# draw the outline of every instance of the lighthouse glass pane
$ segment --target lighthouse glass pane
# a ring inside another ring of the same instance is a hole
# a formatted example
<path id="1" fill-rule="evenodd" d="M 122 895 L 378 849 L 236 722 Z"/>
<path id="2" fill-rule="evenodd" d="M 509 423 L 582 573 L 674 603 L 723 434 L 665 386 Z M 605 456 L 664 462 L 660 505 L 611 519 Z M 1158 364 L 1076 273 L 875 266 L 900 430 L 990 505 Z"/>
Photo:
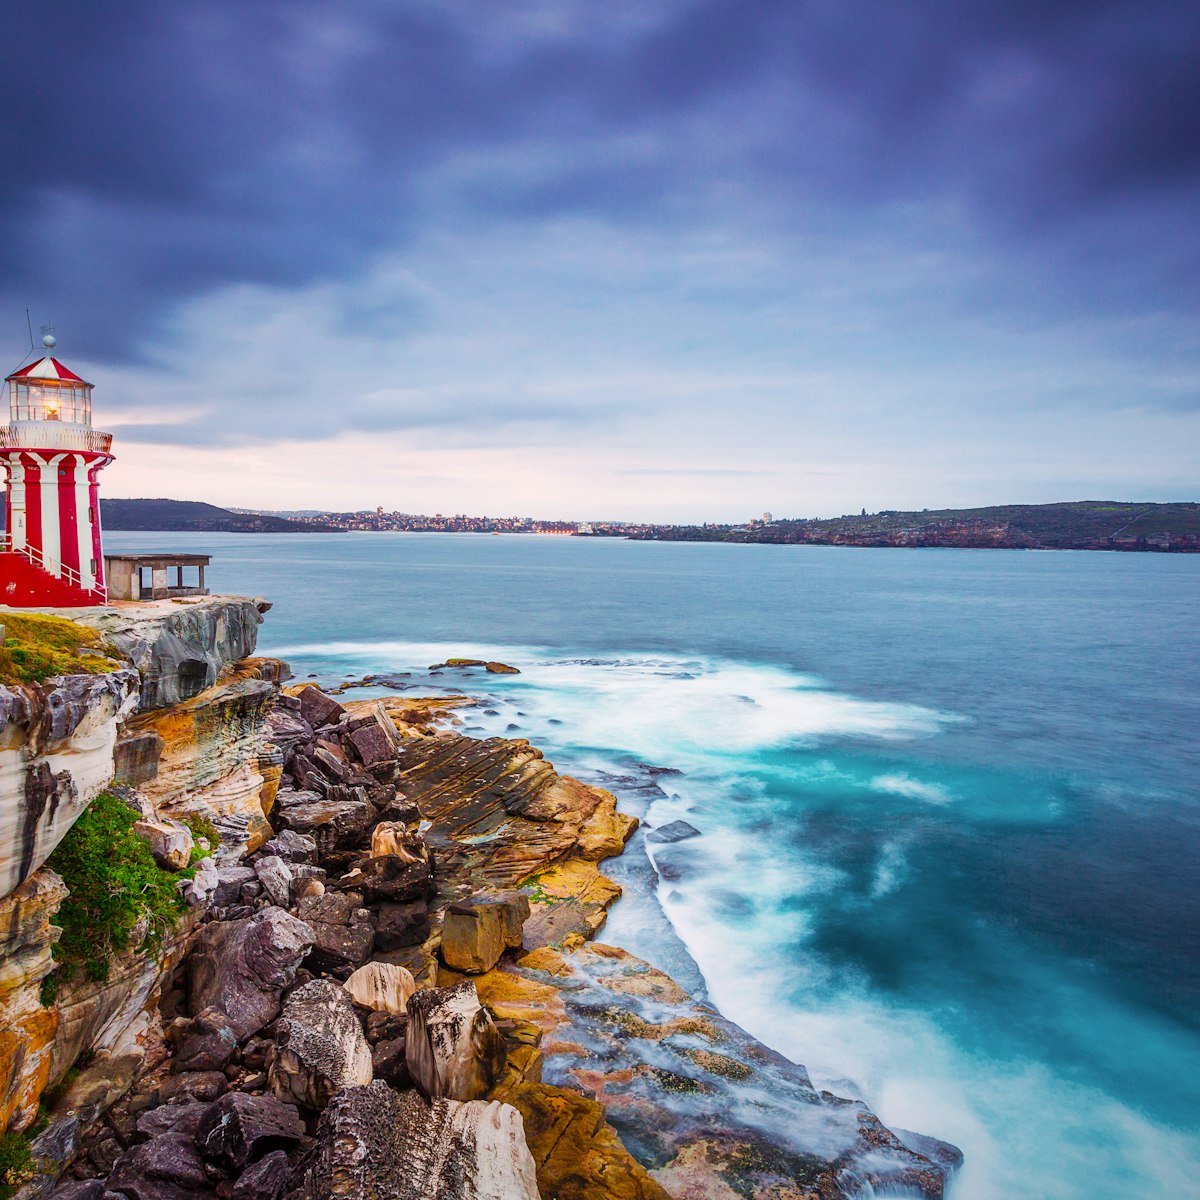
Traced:
<path id="1" fill-rule="evenodd" d="M 30 384 L 13 382 L 10 392 L 10 406 L 11 418 L 16 421 L 55 421 L 87 425 L 91 423 L 90 387 L 76 385 L 55 386 L 48 384 Z"/>

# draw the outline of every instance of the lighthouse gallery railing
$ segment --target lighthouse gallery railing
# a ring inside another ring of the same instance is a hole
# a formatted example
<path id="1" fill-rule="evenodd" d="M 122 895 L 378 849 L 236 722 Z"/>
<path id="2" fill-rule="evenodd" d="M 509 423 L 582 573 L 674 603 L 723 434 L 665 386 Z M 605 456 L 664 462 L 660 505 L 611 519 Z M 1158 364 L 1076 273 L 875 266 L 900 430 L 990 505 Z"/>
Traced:
<path id="1" fill-rule="evenodd" d="M 66 451 L 78 451 L 105 454 L 110 454 L 112 435 L 82 426 L 69 424 L 56 425 L 52 422 L 41 421 L 28 424 L 18 423 L 0 427 L 0 449 L 20 449 Z"/>

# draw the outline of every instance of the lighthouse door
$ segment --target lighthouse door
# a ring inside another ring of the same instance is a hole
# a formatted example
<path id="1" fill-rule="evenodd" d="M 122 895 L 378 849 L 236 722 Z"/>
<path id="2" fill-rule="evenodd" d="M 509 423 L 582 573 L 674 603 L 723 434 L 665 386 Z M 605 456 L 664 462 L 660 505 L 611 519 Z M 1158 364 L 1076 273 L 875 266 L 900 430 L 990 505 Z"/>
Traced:
<path id="1" fill-rule="evenodd" d="M 26 490 L 24 482 L 11 482 L 9 489 L 9 519 L 10 525 L 8 532 L 11 549 L 23 549 L 27 544 L 26 517 Z"/>

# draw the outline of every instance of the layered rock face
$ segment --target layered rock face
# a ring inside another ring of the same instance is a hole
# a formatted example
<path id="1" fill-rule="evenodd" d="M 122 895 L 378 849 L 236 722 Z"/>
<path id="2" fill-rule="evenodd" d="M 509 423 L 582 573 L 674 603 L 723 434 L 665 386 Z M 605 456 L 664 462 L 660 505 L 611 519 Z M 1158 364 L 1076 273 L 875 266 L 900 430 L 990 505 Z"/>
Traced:
<path id="1" fill-rule="evenodd" d="M 142 677 L 140 707 L 143 711 L 175 705 L 192 698 L 216 683 L 227 667 L 253 655 L 263 614 L 272 607 L 266 600 L 209 595 L 180 602 L 165 600 L 103 608 L 64 610 L 60 614 L 99 630 L 120 650 Z"/>
<path id="2" fill-rule="evenodd" d="M 270 831 L 262 815 L 262 794 L 270 788 L 261 736 L 274 685 L 261 677 L 279 673 L 262 661 L 236 666 L 254 647 L 263 602 L 211 597 L 198 606 L 168 603 L 59 613 L 96 625 L 145 672 L 151 689 L 141 688 L 137 669 L 53 679 L 41 684 L 0 688 L 0 1131 L 24 1129 L 33 1119 L 42 1090 L 64 1074 L 85 1050 L 103 1062 L 81 1111 L 100 1111 L 127 1087 L 154 1039 L 143 1018 L 189 945 L 214 879 L 208 863 L 183 883 L 190 909 L 180 925 L 151 952 L 136 948 L 117 955 L 105 981 L 62 977 L 53 1002 L 42 994 L 42 982 L 53 968 L 54 913 L 66 894 L 61 879 L 42 865 L 87 806 L 121 772 L 117 761 L 125 759 L 142 785 L 161 776 L 162 812 L 144 791 L 138 799 L 144 817 L 138 828 L 165 866 L 185 867 L 194 843 L 190 832 L 165 817 L 172 802 L 202 795 L 232 798 L 210 811 L 203 801 L 189 809 L 211 818 L 223 818 L 231 848 Z M 194 684 L 225 677 L 208 701 L 197 695 L 183 714 L 161 708 Z M 167 736 L 136 728 L 138 705 L 162 716 Z M 65 1135 L 59 1151 L 70 1154 L 73 1135 Z M 240 811 L 258 812 L 257 820 L 239 818 Z M 198 732 L 180 738 L 180 725 Z"/>
<path id="3" fill-rule="evenodd" d="M 177 705 L 141 712 L 130 720 L 123 738 L 158 746 L 157 756 L 141 762 L 136 784 L 160 813 L 171 816 L 202 815 L 213 822 L 220 836 L 223 857 L 259 847 L 273 832 L 266 818 L 275 790 L 268 787 L 263 740 L 275 693 L 275 685 L 261 678 L 236 678 L 220 683 Z"/>
<path id="4" fill-rule="evenodd" d="M 68 892 L 59 877 L 49 870 L 40 871 L 0 900 L 0 930 L 4 930 L 0 951 L 0 1015 L 4 1016 L 0 1032 L 0 1130 L 26 1125 L 36 1111 L 39 1096 L 49 1080 L 57 1021 L 56 1010 L 43 1005 L 40 998 L 41 981 L 54 969 L 50 950 L 59 933 L 52 925 L 53 915 Z"/>
<path id="5" fill-rule="evenodd" d="M 41 866 L 80 814 L 112 778 L 114 749 L 121 723 L 137 704 L 138 678 L 134 671 L 123 670 L 96 676 L 73 676 L 41 685 L 0 687 L 0 848 L 0 896 L 6 896 Z"/>

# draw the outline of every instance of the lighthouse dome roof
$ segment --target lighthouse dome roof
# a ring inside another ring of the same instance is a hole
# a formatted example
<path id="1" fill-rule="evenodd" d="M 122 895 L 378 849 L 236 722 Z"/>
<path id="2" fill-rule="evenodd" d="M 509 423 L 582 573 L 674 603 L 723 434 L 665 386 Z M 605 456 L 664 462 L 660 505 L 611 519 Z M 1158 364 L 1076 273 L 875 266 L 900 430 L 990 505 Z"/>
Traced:
<path id="1" fill-rule="evenodd" d="M 74 382 L 92 386 L 54 357 L 48 355 L 31 363 L 8 376 L 7 380 L 51 380 L 67 382 Z"/>

